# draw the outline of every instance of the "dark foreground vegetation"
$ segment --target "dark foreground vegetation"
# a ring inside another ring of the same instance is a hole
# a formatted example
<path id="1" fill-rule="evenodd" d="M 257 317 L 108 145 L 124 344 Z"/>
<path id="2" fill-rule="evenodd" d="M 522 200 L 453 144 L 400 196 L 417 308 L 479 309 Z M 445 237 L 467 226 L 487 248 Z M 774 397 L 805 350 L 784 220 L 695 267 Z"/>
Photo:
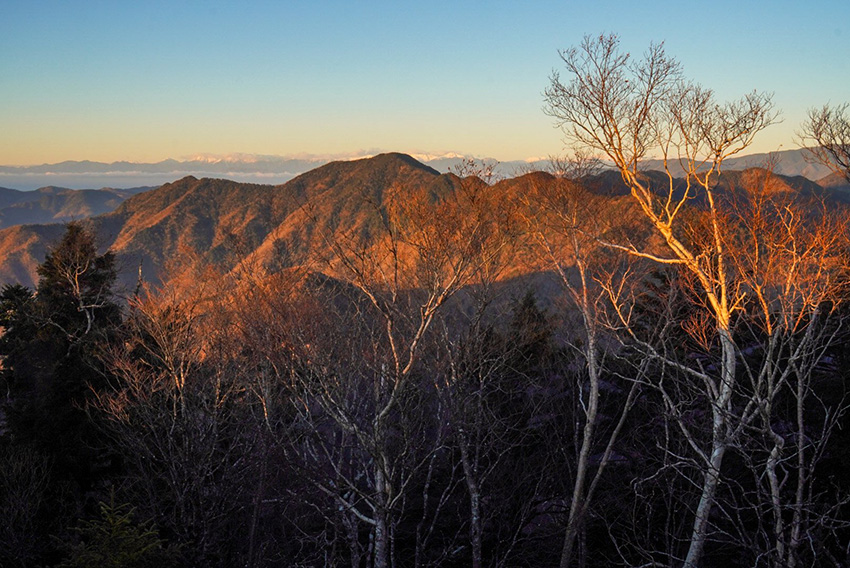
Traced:
<path id="1" fill-rule="evenodd" d="M 472 167 L 461 176 L 413 190 L 366 182 L 361 198 L 370 212 L 343 230 L 320 229 L 341 224 L 305 207 L 303 223 L 317 228 L 309 258 L 287 257 L 296 248 L 281 240 L 274 266 L 247 256 L 226 272 L 202 262 L 165 272 L 156 288 L 144 283 L 118 298 L 115 258 L 98 252 L 94 233 L 73 223 L 39 266 L 37 289 L 6 285 L 0 294 L 3 413 L 0 443 L 0 566 L 341 566 L 382 568 L 388 566 L 847 566 L 850 562 L 850 459 L 847 212 L 826 197 L 790 193 L 766 170 L 750 171 L 735 188 L 715 184 L 723 159 L 743 149 L 771 119 L 769 99 L 755 94 L 728 105 L 715 105 L 710 94 L 679 79 L 677 65 L 655 48 L 637 64 L 619 54 L 615 38 L 601 37 L 563 54 L 571 81 L 553 77 L 548 109 L 578 146 L 607 154 L 631 194 L 609 195 L 592 186 L 596 164 L 578 159 L 557 164 L 552 174 L 529 174 L 518 184 L 488 184 L 486 171 Z M 658 145 L 677 154 L 679 170 L 650 174 L 637 170 L 643 152 Z"/>

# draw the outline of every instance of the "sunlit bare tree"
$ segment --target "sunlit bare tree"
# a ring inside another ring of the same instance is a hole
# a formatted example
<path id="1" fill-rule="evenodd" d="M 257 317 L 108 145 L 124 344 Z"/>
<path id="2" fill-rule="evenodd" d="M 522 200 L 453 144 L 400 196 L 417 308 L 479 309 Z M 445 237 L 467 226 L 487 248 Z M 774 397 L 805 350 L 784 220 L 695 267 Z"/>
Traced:
<path id="1" fill-rule="evenodd" d="M 737 425 L 733 401 L 737 378 L 737 349 L 732 335 L 733 315 L 743 300 L 729 274 L 729 264 L 714 183 L 725 160 L 749 146 L 757 134 L 774 120 L 770 96 L 754 92 L 730 103 L 718 103 L 711 91 L 683 79 L 679 63 L 666 55 L 662 45 L 652 45 L 640 59 L 620 50 L 618 36 L 586 37 L 580 46 L 560 53 L 569 78 L 564 82 L 555 72 L 546 91 L 546 111 L 558 121 L 569 145 L 598 153 L 614 164 L 644 217 L 664 243 L 660 249 L 643 248 L 627 241 L 608 244 L 632 255 L 686 270 L 695 280 L 697 290 L 704 301 L 722 349 L 718 367 L 711 370 L 687 368 L 705 385 L 706 402 L 712 416 L 710 446 L 698 450 L 703 459 L 703 480 L 698 503 L 694 512 L 692 534 L 684 564 L 688 568 L 698 567 L 707 540 L 711 511 L 716 497 L 724 455 L 735 437 Z M 705 201 L 707 220 L 699 241 L 693 240 L 683 219 L 689 203 L 698 198 Z M 660 155 L 667 178 L 662 186 L 654 188 L 641 170 L 642 160 Z M 674 166 L 685 172 L 681 185 L 674 175 Z"/>

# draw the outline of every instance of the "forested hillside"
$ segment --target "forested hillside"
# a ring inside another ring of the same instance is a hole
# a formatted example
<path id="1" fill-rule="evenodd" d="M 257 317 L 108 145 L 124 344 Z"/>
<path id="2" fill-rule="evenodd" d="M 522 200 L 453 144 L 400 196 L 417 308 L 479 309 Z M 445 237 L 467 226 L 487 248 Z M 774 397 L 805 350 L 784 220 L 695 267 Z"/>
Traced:
<path id="1" fill-rule="evenodd" d="M 847 466 L 847 211 L 815 187 L 759 169 L 725 175 L 706 192 L 660 174 L 640 174 L 650 200 L 682 202 L 679 235 L 700 262 L 716 262 L 720 235 L 731 319 L 722 340 L 698 278 L 679 263 L 663 262 L 666 245 L 618 176 L 579 167 L 488 183 L 473 175 L 439 174 L 406 156 L 394 154 L 361 161 L 330 164 L 278 187 L 188 178 L 129 199 L 114 212 L 67 226 L 19 227 L 14 234 L 48 251 L 35 270 L 35 289 L 9 284 L 2 290 L 2 388 L 7 424 L 0 440 L 5 465 L 0 480 L 0 565 L 276 566 L 545 566 L 560 563 L 567 543 L 576 565 L 662 565 L 685 556 L 711 462 L 718 393 L 730 371 L 723 341 L 731 341 L 736 364 L 725 416 L 729 436 L 710 515 L 702 566 L 757 566 L 781 538 L 802 565 L 847 558 Z M 121 266 L 133 275 L 119 286 Z"/>
<path id="2" fill-rule="evenodd" d="M 272 270 L 303 263 L 328 248 L 329 243 L 352 228 L 364 225 L 373 208 L 384 206 L 385 201 L 425 192 L 438 195 L 461 184 L 455 173 L 441 174 L 404 154 L 387 154 L 361 160 L 331 163 L 304 174 L 280 186 L 245 184 L 226 180 L 185 178 L 129 198 L 113 211 L 86 219 L 87 224 L 98 236 L 98 247 L 115 253 L 121 284 L 125 289 L 135 287 L 140 271 L 145 280 L 158 283 L 179 265 L 202 264 L 227 273 L 248 261 Z M 33 286 L 37 281 L 36 269 L 50 245 L 56 242 L 62 229 L 55 225 L 23 224 L 0 231 L 0 281 Z M 802 177 L 772 175 L 771 189 L 792 195 L 821 197 L 829 202 L 846 200 L 844 192 L 826 189 Z M 591 172 L 581 181 L 591 193 L 609 196 L 612 212 L 629 192 L 616 170 Z M 553 175 L 542 172 L 499 180 L 492 191 L 502 196 L 507 204 L 529 191 L 529 185 L 552 184 Z M 747 180 L 765 170 L 756 168 L 743 172 L 729 171 L 716 181 L 720 190 L 736 194 L 752 184 Z M 663 172 L 647 173 L 660 190 L 665 186 Z M 529 267 L 520 262 L 511 268 L 512 275 L 530 271 Z M 610 219 L 613 224 L 628 222 L 628 219 Z M 684 180 L 676 178 L 675 184 L 683 187 Z"/>

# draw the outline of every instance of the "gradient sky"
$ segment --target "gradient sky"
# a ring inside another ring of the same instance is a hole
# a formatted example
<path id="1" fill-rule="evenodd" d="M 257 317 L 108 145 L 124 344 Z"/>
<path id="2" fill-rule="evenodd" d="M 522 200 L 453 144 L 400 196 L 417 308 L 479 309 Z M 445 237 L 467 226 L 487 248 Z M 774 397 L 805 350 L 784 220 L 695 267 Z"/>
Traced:
<path id="1" fill-rule="evenodd" d="M 666 51 L 681 61 L 687 75 L 727 99 L 755 90 L 771 92 L 784 121 L 764 132 L 752 152 L 795 148 L 794 134 L 809 107 L 850 100 L 850 4 L 847 0 L 667 2 L 597 0 L 548 2 L 276 2 L 78 1 L 0 0 L 0 165 L 23 165 L 75 160 L 146 162 L 203 153 L 344 154 L 375 150 L 457 152 L 505 160 L 557 154 L 563 150 L 562 137 L 542 111 L 542 92 L 559 63 L 558 50 L 578 44 L 585 34 L 619 33 L 624 49 L 641 54 L 651 41 L 665 41 Z"/>

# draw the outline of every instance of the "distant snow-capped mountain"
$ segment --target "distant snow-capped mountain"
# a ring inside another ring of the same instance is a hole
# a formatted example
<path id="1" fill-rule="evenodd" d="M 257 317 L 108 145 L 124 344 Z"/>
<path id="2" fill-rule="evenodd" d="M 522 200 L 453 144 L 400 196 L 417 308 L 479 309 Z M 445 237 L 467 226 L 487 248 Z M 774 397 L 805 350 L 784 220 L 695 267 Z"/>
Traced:
<path id="1" fill-rule="evenodd" d="M 0 166 L 0 186 L 28 190 L 50 185 L 73 188 L 158 186 L 186 176 L 224 178 L 239 182 L 281 184 L 300 174 L 330 162 L 351 160 L 372 157 L 383 152 L 377 150 L 366 150 L 343 154 L 300 154 L 284 156 L 241 153 L 223 154 L 198 154 L 152 163 L 140 163 L 124 161 L 108 163 L 89 161 L 65 161 L 60 163 L 25 166 Z M 758 154 L 737 157 L 726 162 L 725 169 L 732 170 L 765 165 L 773 160 L 775 172 L 785 175 L 801 175 L 815 181 L 831 173 L 826 167 L 806 160 L 804 150 L 789 150 L 770 155 Z M 549 160 L 545 158 L 531 158 L 501 162 L 488 158 L 482 158 L 456 152 L 415 152 L 408 155 L 440 172 L 455 171 L 464 160 L 475 158 L 495 166 L 494 173 L 500 177 L 510 177 L 532 169 L 546 169 Z M 658 169 L 661 162 L 649 160 L 646 169 Z"/>
<path id="2" fill-rule="evenodd" d="M 161 185 L 186 176 L 224 178 L 235 181 L 274 184 L 283 183 L 300 174 L 330 162 L 351 160 L 374 156 L 382 152 L 370 150 L 345 154 L 323 155 L 302 154 L 286 156 L 265 155 L 241 153 L 223 154 L 198 154 L 151 163 L 121 161 L 108 163 L 91 161 L 66 161 L 58 163 L 24 166 L 0 166 L 0 186 L 29 190 L 49 185 L 72 188 L 152 186 Z M 440 153 L 419 153 L 416 158 L 425 163 L 437 162 L 439 166 L 431 166 L 442 171 L 447 171 L 466 157 L 456 152 Z"/>

